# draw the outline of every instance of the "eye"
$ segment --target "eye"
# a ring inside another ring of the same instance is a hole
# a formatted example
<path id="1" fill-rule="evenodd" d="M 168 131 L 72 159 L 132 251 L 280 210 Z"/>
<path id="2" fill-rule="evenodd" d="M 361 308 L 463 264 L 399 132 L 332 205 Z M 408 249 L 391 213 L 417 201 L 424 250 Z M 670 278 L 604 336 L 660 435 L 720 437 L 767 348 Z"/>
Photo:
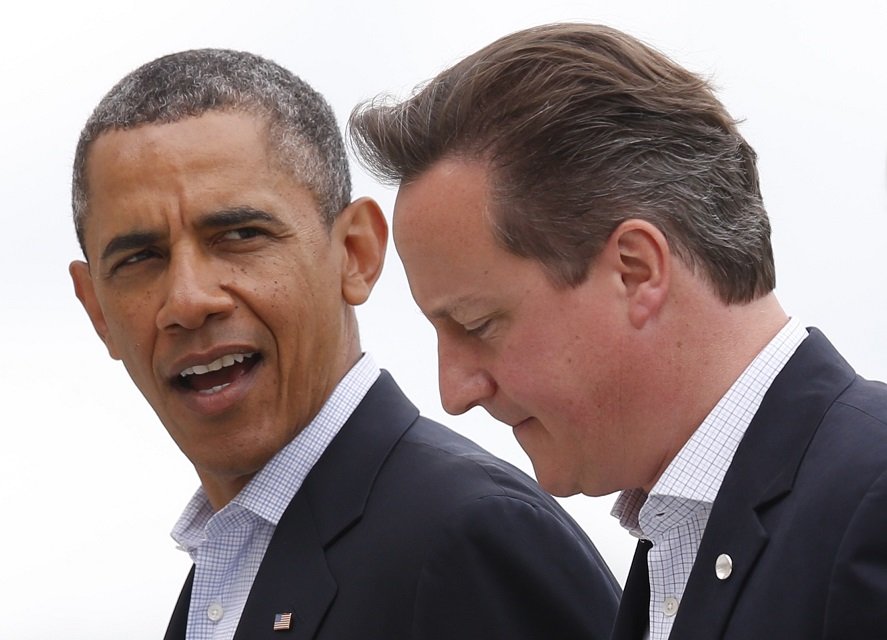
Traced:
<path id="1" fill-rule="evenodd" d="M 127 256 L 118 262 L 113 267 L 113 271 L 140 263 L 146 260 L 156 257 L 158 255 L 156 251 L 149 249 L 144 249 Z"/>
<path id="2" fill-rule="evenodd" d="M 491 317 L 478 322 L 464 326 L 465 333 L 471 337 L 482 338 L 488 333 L 492 325 L 493 320 Z"/>
<path id="3" fill-rule="evenodd" d="M 230 240 L 239 241 L 246 240 L 261 236 L 267 235 L 264 230 L 254 227 L 246 227 L 242 228 L 238 228 L 225 231 L 220 237 L 221 240 Z"/>

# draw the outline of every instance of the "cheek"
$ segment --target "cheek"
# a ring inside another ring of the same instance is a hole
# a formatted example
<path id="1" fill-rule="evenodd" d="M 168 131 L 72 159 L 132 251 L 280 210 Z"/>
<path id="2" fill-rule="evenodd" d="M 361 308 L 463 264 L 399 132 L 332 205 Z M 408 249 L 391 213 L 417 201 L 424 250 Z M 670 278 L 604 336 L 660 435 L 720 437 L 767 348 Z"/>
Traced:
<path id="1" fill-rule="evenodd" d="M 129 361 L 128 367 L 139 364 L 140 360 L 150 356 L 150 348 L 154 340 L 156 325 L 155 321 L 156 313 L 149 300 L 141 299 L 129 304 L 116 304 L 104 307 L 110 345 L 125 362 Z"/>
<path id="2" fill-rule="evenodd" d="M 327 269 L 321 268 L 326 265 L 320 261 L 316 266 L 296 257 L 290 259 L 270 258 L 255 265 L 255 268 L 245 269 L 235 275 L 237 282 L 233 286 L 265 305 L 277 309 L 290 309 L 301 314 L 308 312 L 318 303 L 318 292 L 329 291 L 333 284 Z"/>
<path id="3" fill-rule="evenodd" d="M 579 438 L 587 425 L 606 421 L 611 406 L 620 398 L 619 362 L 587 336 L 574 333 L 550 335 L 536 342 L 526 341 L 524 349 L 514 348 L 507 359 L 503 359 L 498 378 L 499 384 L 507 394 L 529 411 L 536 413 L 543 419 L 551 423 L 552 428 L 571 438 Z"/>
<path id="4" fill-rule="evenodd" d="M 329 350 L 341 347 L 339 342 L 342 330 L 343 304 L 338 290 L 326 274 L 318 273 L 309 278 L 271 278 L 265 282 L 256 282 L 252 294 L 244 296 L 245 302 L 259 318 L 272 332 L 285 360 L 291 358 L 295 367 L 315 366 L 329 358 Z"/>
<path id="5" fill-rule="evenodd" d="M 591 364 L 598 359 L 587 336 L 577 331 L 557 331 L 535 330 L 513 335 L 501 352 L 504 366 L 516 379 L 522 380 L 521 385 L 532 394 L 534 388 L 546 395 L 568 395 L 571 388 L 582 387 L 577 378 L 587 376 Z"/>

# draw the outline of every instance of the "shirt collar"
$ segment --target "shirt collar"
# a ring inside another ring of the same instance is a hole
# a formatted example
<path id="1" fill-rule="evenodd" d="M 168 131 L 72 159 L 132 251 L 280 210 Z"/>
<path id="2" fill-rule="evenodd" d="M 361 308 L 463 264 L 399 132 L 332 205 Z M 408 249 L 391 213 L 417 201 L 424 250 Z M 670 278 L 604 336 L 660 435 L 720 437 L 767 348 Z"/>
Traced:
<path id="1" fill-rule="evenodd" d="M 181 549 L 191 552 L 205 539 L 210 521 L 226 521 L 235 514 L 247 510 L 275 527 L 309 472 L 379 376 L 380 371 L 370 354 L 365 354 L 342 379 L 312 421 L 289 443 L 282 449 L 255 475 L 232 501 L 217 512 L 214 512 L 202 487 L 198 488 L 173 528 L 171 535 Z"/>

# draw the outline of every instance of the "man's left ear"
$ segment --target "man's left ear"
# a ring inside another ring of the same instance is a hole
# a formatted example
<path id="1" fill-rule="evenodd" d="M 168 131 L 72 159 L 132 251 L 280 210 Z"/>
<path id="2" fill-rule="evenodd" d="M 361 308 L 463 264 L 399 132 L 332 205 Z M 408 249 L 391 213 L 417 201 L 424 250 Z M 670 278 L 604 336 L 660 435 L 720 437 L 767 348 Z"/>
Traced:
<path id="1" fill-rule="evenodd" d="M 378 204 L 372 198 L 365 197 L 355 200 L 339 213 L 333 228 L 334 237 L 340 241 L 343 248 L 342 289 L 343 299 L 349 304 L 354 306 L 362 304 L 367 300 L 374 285 L 382 271 L 388 238 L 388 225 Z"/>
<path id="2" fill-rule="evenodd" d="M 629 219 L 620 224 L 607 240 L 617 257 L 617 267 L 620 271 L 628 308 L 630 322 L 637 329 L 643 328 L 647 321 L 658 314 L 667 298 L 671 276 L 671 255 L 668 243 L 663 233 L 654 225 L 644 220 L 636 219 Z"/>

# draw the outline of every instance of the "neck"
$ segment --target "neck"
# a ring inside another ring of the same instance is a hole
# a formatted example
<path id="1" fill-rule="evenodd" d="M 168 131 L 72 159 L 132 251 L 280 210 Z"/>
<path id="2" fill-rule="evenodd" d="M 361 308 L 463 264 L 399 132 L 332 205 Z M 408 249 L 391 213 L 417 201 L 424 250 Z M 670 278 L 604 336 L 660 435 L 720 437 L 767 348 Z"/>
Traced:
<path id="1" fill-rule="evenodd" d="M 245 487 L 255 474 L 253 473 L 241 476 L 220 478 L 203 474 L 198 470 L 198 476 L 201 480 L 201 484 L 212 507 L 213 511 L 217 512 L 230 502 Z"/>
<path id="2" fill-rule="evenodd" d="M 665 441 L 659 440 L 659 460 L 654 473 L 641 487 L 648 493 L 673 459 L 702 422 L 747 367 L 788 321 L 774 294 L 770 294 L 746 304 L 725 304 L 712 296 L 703 297 L 696 301 L 692 316 L 684 315 L 682 324 L 674 326 L 671 333 L 671 347 L 670 374 L 659 377 L 665 381 L 659 392 L 669 399 L 667 406 L 656 419 Z"/>

